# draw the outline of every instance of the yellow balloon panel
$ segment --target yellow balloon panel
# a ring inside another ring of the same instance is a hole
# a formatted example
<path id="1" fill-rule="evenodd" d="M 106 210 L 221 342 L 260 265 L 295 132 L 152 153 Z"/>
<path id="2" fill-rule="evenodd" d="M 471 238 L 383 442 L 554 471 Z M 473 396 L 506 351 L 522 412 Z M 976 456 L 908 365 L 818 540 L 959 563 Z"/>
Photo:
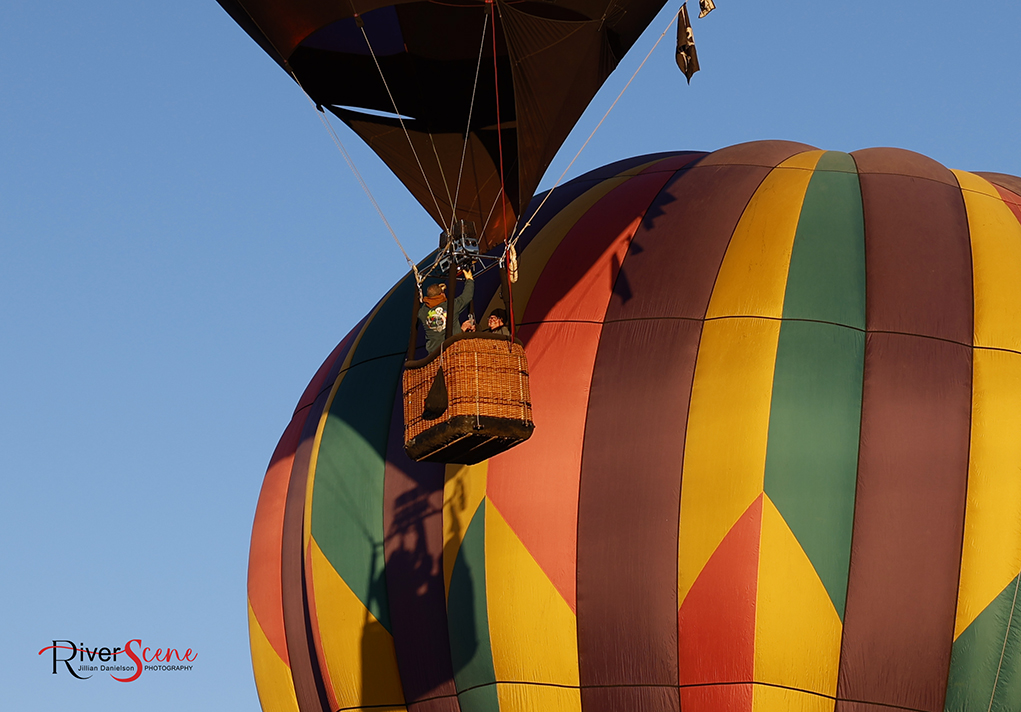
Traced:
<path id="1" fill-rule="evenodd" d="M 768 496 L 764 495 L 756 609 L 755 666 L 755 681 L 762 682 L 835 696 L 840 652 L 841 622 L 826 590 L 805 552 Z M 765 705 L 764 709 L 776 709 Z"/>
<path id="2" fill-rule="evenodd" d="M 298 712 L 298 706 L 294 688 L 294 684 L 290 669 L 274 650 L 257 620 L 250 603 L 248 609 L 251 651 L 256 683 L 260 702 L 264 712 Z"/>
<path id="3" fill-rule="evenodd" d="M 491 639 L 493 647 L 493 661 L 497 679 L 577 687 L 579 682 L 576 616 L 569 606 L 491 501 L 486 501 L 486 585 Z"/>
<path id="4" fill-rule="evenodd" d="M 313 538 L 310 543 L 311 549 L 312 583 L 314 590 L 311 602 L 314 607 L 321 649 L 327 671 L 327 682 L 340 709 L 356 709 L 370 706 L 377 709 L 404 710 L 404 702 L 392 636 L 381 625 L 332 567 Z"/>
<path id="5" fill-rule="evenodd" d="M 579 689 L 544 686 L 513 684 L 502 683 L 497 685 L 497 689 L 500 712 L 532 712 L 536 711 L 549 712 L 581 712 L 581 693 Z"/>
<path id="6" fill-rule="evenodd" d="M 752 712 L 833 712 L 836 704 L 835 699 L 814 695 L 798 690 L 791 690 L 756 684 L 753 688 L 753 695 Z"/>
<path id="7" fill-rule="evenodd" d="M 780 321 L 734 318 L 706 322 L 703 330 L 690 405 L 680 507 L 679 540 L 678 605 L 681 605 L 705 564 L 737 520 L 763 491 L 764 473 L 775 356 L 780 327 Z"/>
<path id="8" fill-rule="evenodd" d="M 809 162 L 813 168 L 823 152 L 813 151 L 791 159 L 770 172 L 756 191 L 735 230 L 719 273 L 706 318 L 730 316 L 757 316 L 781 318 L 790 259 L 803 201 L 813 172 L 804 168 Z"/>
<path id="9" fill-rule="evenodd" d="M 999 351 L 976 349 L 973 358 L 973 388 L 972 429 L 966 513 L 957 614 L 954 634 L 956 639 L 1021 570 L 1021 431 L 1021 354 Z"/>
<path id="10" fill-rule="evenodd" d="M 996 188 L 983 178 L 963 171 L 954 171 L 962 187 L 971 237 L 974 300 L 975 346 L 1021 350 L 1021 320 L 1017 317 L 1021 303 L 1021 228 L 1021 224 L 1001 198 Z"/>
<path id="11" fill-rule="evenodd" d="M 451 577 L 456 558 L 470 521 L 486 493 L 488 460 L 474 465 L 464 465 L 448 464 L 445 469 L 443 512 L 444 542 L 442 559 L 444 575 L 445 594 L 449 595 Z"/>

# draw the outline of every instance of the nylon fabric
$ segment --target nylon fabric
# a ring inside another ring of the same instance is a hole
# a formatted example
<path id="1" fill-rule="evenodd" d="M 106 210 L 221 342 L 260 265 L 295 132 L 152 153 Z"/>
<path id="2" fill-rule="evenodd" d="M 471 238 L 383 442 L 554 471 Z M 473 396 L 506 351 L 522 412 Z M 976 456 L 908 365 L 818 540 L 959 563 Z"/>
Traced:
<path id="1" fill-rule="evenodd" d="M 838 697 L 932 712 L 942 711 L 952 643 L 963 531 L 971 397 L 971 356 L 969 347 L 910 335 L 870 333 L 866 344 L 861 437 L 853 539 L 838 691 Z"/>
<path id="2" fill-rule="evenodd" d="M 405 348 L 399 331 L 390 325 L 406 321 L 406 309 L 396 309 L 398 301 L 389 298 L 402 293 L 407 301 L 413 282 L 407 277 L 376 305 L 355 340 L 329 393 L 321 392 L 308 422 L 297 460 L 304 475 L 295 490 L 295 499 L 301 495 L 300 513 L 295 502 L 294 518 L 303 533 L 305 560 L 302 586 L 294 586 L 289 607 L 285 597 L 285 617 L 291 609 L 288 638 L 296 643 L 288 649 L 305 657 L 311 644 L 301 642 L 303 636 L 291 633 L 292 625 L 306 627 L 305 596 L 317 660 L 308 662 L 309 675 L 315 682 L 315 690 L 306 682 L 304 694 L 314 710 L 326 705 L 337 709 L 338 690 L 329 661 L 338 657 L 329 648 L 337 639 L 322 637 L 318 619 L 333 616 L 333 593 L 318 591 L 317 570 L 311 564 L 313 536 L 326 542 L 325 557 L 330 551 L 339 562 L 338 576 L 344 570 L 351 576 L 344 584 L 350 588 L 353 581 L 364 604 L 373 609 L 373 619 L 389 632 L 389 615 L 383 561 L 382 511 L 384 460 L 390 420 L 390 408 L 375 400 L 372 417 L 363 421 L 355 419 L 357 400 L 347 400 L 348 396 L 373 392 L 373 385 L 390 383 L 394 393 Z M 316 493 L 323 494 L 317 505 L 338 504 L 348 516 L 325 516 L 316 506 Z M 396 353 L 388 359 L 373 359 L 381 350 L 396 348 Z M 344 415 L 357 423 L 360 431 L 350 426 Z M 297 579 L 296 574 L 284 572 L 287 580 Z M 359 509 L 369 502 L 376 502 L 378 506 Z M 355 455 L 349 461 L 343 453 Z M 300 706 L 306 705 L 299 693 Z M 313 691 L 318 701 L 312 702 Z"/>
<path id="3" fill-rule="evenodd" d="M 974 710 L 993 712 L 1010 712 L 1021 708 L 1021 614 L 1018 610 L 1018 579 L 1014 578 L 968 626 L 955 641 L 948 682 L 945 712 L 970 712 Z"/>
<path id="4" fill-rule="evenodd" d="M 770 172 L 756 191 L 735 230 L 719 273 L 706 319 L 729 316 L 757 316 L 779 318 L 782 314 L 788 269 L 801 208 L 812 172 L 804 169 L 813 164 L 822 155 L 820 150 L 789 159 Z"/>
<path id="5" fill-rule="evenodd" d="M 569 688 L 499 683 L 497 687 L 500 712 L 530 712 L 534 710 L 543 710 L 543 712 L 582 712 L 581 690 L 574 688 Z"/>
<path id="6" fill-rule="evenodd" d="M 473 465 L 465 465 L 449 464 L 445 466 L 443 505 L 444 544 L 443 557 L 444 591 L 449 595 L 451 577 L 458 552 L 470 522 L 486 494 L 486 485 L 489 460 Z"/>
<path id="7" fill-rule="evenodd" d="M 523 684 L 514 686 L 515 691 L 499 689 L 502 712 L 514 709 L 572 709 L 567 703 L 578 696 L 564 695 L 550 685 L 577 688 L 579 684 L 577 626 L 574 613 L 491 501 L 486 500 L 486 558 L 488 564 L 486 582 L 490 639 L 492 647 L 495 679 Z M 523 692 L 524 683 L 548 686 Z M 526 700 L 542 707 L 521 707 Z"/>
<path id="8" fill-rule="evenodd" d="M 256 621 L 262 634 L 276 655 L 286 666 L 289 662 L 282 607 L 282 595 L 280 578 L 282 561 L 281 549 L 287 488 L 306 413 L 300 417 L 292 417 L 274 452 L 261 489 L 254 519 L 248 571 L 248 597 L 252 621 Z M 254 656 L 255 644 L 253 636 L 252 643 Z"/>
<path id="9" fill-rule="evenodd" d="M 272 645 L 259 623 L 249 602 L 248 613 L 251 653 L 257 689 L 261 706 L 264 712 L 298 712 L 298 706 L 294 688 L 294 683 L 289 666 Z"/>
<path id="10" fill-rule="evenodd" d="M 662 698 L 666 693 L 645 686 L 676 686 L 678 681 L 676 621 L 677 531 L 684 441 L 675 434 L 684 428 L 700 331 L 697 321 L 610 321 L 604 326 L 593 371 L 579 491 L 577 573 L 578 590 L 578 636 L 582 684 L 593 688 L 588 697 L 597 697 L 598 689 L 611 685 L 635 687 L 631 696 Z M 657 380 L 645 378 L 648 373 L 660 374 Z M 613 320 L 616 310 L 612 308 L 606 318 Z M 636 580 L 644 580 L 647 584 L 636 588 Z M 638 709 L 652 702 L 637 702 Z"/>
<path id="11" fill-rule="evenodd" d="M 955 640 L 1021 570 L 1021 530 L 1016 523 L 1021 515 L 1021 486 L 1015 474 L 1021 465 L 1021 445 L 1014 435 L 1021 423 L 1016 405 L 1021 394 L 1021 355 L 1016 353 L 976 350 L 973 359 L 972 429 L 964 544 L 955 632 Z M 1016 276 L 1021 270 L 1021 226 L 993 184 L 973 174 L 955 171 L 963 192 L 970 228 L 974 282 L 975 347 L 1021 349 L 1021 328 L 1015 315 L 1021 294 Z"/>
<path id="12" fill-rule="evenodd" d="M 355 377 L 345 379 L 325 424 L 314 486 L 312 514 L 312 536 L 320 540 L 324 553 L 337 571 L 386 629 L 390 627 L 384 571 L 383 483 L 385 449 L 390 420 L 390 409 L 382 407 L 382 401 L 375 401 L 375 411 L 367 413 L 360 408 L 356 424 L 354 413 L 341 411 L 341 407 L 352 408 L 387 379 L 393 381 L 402 361 L 399 356 L 364 364 Z M 345 518 L 336 516 L 337 511 L 349 513 Z M 396 387 L 394 382 L 390 390 L 392 400 Z"/>
<path id="13" fill-rule="evenodd" d="M 1017 474 L 1021 468 L 1021 413 L 1017 406 L 1021 399 L 1021 354 L 976 349 L 973 358 L 973 380 L 971 436 L 968 484 L 960 580 L 954 635 L 956 639 L 1021 570 L 1021 479 Z"/>
<path id="14" fill-rule="evenodd" d="M 798 690 L 792 690 L 757 684 L 752 688 L 753 708 L 754 712 L 833 712 L 835 705 L 835 699 L 815 695 Z"/>
<path id="15" fill-rule="evenodd" d="M 773 498 L 822 580 L 837 615 L 842 619 L 845 610 L 857 474 L 865 344 L 865 333 L 829 324 L 785 320 L 780 328 L 771 402 L 764 482 L 764 491 Z"/>
<path id="16" fill-rule="evenodd" d="M 309 464 L 314 455 L 314 443 L 318 423 L 330 393 L 322 390 L 322 385 L 333 380 L 350 357 L 353 346 L 361 332 L 361 325 L 349 333 L 334 352 L 333 361 L 326 360 L 303 395 L 292 419 L 299 433 L 291 466 L 273 473 L 281 478 L 279 485 L 284 491 L 273 518 L 279 517 L 279 538 L 274 545 L 276 524 L 267 516 L 253 525 L 253 547 L 262 536 L 269 536 L 268 547 L 250 561 L 250 567 L 267 566 L 259 575 L 274 597 L 278 594 L 287 654 L 281 656 L 290 667 L 296 696 L 300 708 L 305 712 L 322 709 L 328 705 L 328 699 L 324 703 L 323 674 L 311 651 L 314 641 L 309 639 L 304 594 L 303 541 L 305 494 L 310 471 Z M 263 601 L 260 594 L 252 600 L 257 617 L 263 614 Z"/>
<path id="17" fill-rule="evenodd" d="M 281 573 L 283 610 L 289 660 L 295 683 L 295 690 L 301 712 L 324 710 L 335 707 L 329 672 L 323 665 L 317 625 L 309 626 L 310 617 L 314 621 L 314 604 L 305 594 L 311 582 L 311 568 L 308 564 L 309 549 L 305 538 L 307 496 L 314 470 L 313 464 L 317 451 L 319 425 L 327 408 L 331 392 L 322 391 L 309 409 L 291 471 L 284 508 L 284 522 L 281 543 Z M 345 362 L 353 355 L 349 350 Z"/>
<path id="18" fill-rule="evenodd" d="M 330 604 L 316 606 L 316 616 L 325 665 L 329 672 L 336 709 L 346 709 L 366 707 L 381 707 L 392 710 L 405 710 L 404 702 L 392 636 L 339 575 L 324 554 L 313 535 L 310 545 L 311 574 L 316 583 L 316 599 Z"/>
<path id="19" fill-rule="evenodd" d="M 868 282 L 867 321 L 869 330 L 921 335 L 971 345 L 973 334 L 971 300 L 972 284 L 967 217 L 957 180 L 951 172 L 933 160 L 908 151 L 892 149 L 870 149 L 851 153 L 858 165 L 866 227 L 866 247 Z"/>
<path id="20" fill-rule="evenodd" d="M 309 408 L 324 389 L 330 389 L 345 361 L 357 337 L 362 331 L 369 318 L 368 314 L 353 327 L 351 331 L 345 336 L 317 371 L 304 391 L 295 408 L 294 415 L 305 408 Z"/>
<path id="21" fill-rule="evenodd" d="M 683 711 L 688 712 L 714 712 L 718 710 L 725 710 L 737 712 L 744 712 L 751 710 L 753 702 L 753 684 L 730 684 L 699 687 L 682 688 L 681 693 Z"/>
<path id="22" fill-rule="evenodd" d="M 1021 353 L 1021 325 L 1018 318 L 1018 305 L 1021 301 L 1021 282 L 1016 278 L 1021 272 L 1021 224 L 994 186 L 982 178 L 962 171 L 954 171 L 961 185 L 964 198 L 971 238 L 971 251 L 974 285 L 974 346 L 1007 349 Z"/>
<path id="23" fill-rule="evenodd" d="M 489 630 L 486 573 L 486 503 L 483 499 L 471 520 L 454 565 L 448 599 L 448 621 L 451 649 L 451 658 L 461 709 L 465 712 L 499 711 Z"/>
<path id="24" fill-rule="evenodd" d="M 558 422 L 557 432 L 538 427 L 528 442 L 492 460 L 487 486 L 490 497 L 574 611 L 576 603 L 577 523 L 578 492 L 588 393 L 603 321 L 613 285 L 629 245 L 643 215 L 671 174 L 649 174 L 630 178 L 598 200 L 558 243 L 530 297 L 518 335 L 525 344 L 529 362 L 533 412 L 544 410 L 551 422 Z"/>
<path id="25" fill-rule="evenodd" d="M 440 696 L 454 697 L 456 693 L 450 659 L 450 649 L 445 614 L 446 601 L 442 561 L 444 544 L 443 521 L 444 464 L 436 463 L 415 463 L 404 453 L 402 393 L 398 393 L 393 404 L 385 464 L 383 509 L 385 569 L 390 617 L 402 688 L 408 704 L 425 701 L 424 707 L 437 707 L 428 700 Z"/>
<path id="26" fill-rule="evenodd" d="M 404 335 L 391 324 L 405 322 L 413 284 L 406 278 L 379 306 L 377 311 L 360 336 L 345 378 L 338 384 L 322 427 L 311 494 L 310 531 L 339 574 L 388 631 L 390 626 L 384 570 L 383 479 L 393 400 L 397 390 L 404 359 Z M 387 401 L 377 397 L 384 392 L 391 393 Z"/>
<path id="27" fill-rule="evenodd" d="M 836 694 L 842 628 L 839 616 L 822 581 L 798 540 L 768 496 L 764 494 L 762 501 L 762 530 L 759 549 L 757 598 L 755 605 L 755 653 L 754 680 L 758 683 L 767 683 L 832 697 Z M 781 709 L 777 704 L 783 699 L 792 699 L 791 695 L 778 695 L 756 684 L 754 711 Z M 792 697 L 800 701 L 794 709 L 811 700 L 810 710 L 817 708 L 819 700 L 798 694 Z"/>
<path id="28" fill-rule="evenodd" d="M 746 314 L 776 319 L 781 317 L 789 264 L 801 208 L 812 173 L 804 167 L 813 166 L 823 152 L 814 151 L 799 158 L 797 153 L 770 172 L 754 192 L 734 231 L 714 285 L 703 329 L 689 411 L 680 512 L 678 599 L 681 604 L 705 562 L 732 525 L 762 491 L 775 360 L 780 328 L 779 321 L 743 318 Z"/>
<path id="29" fill-rule="evenodd" d="M 541 176 L 581 115 L 584 109 L 616 64 L 606 34 L 600 31 L 601 18 L 584 21 L 550 20 L 521 11 L 509 4 L 500 4 L 499 19 L 503 24 L 515 87 L 520 184 L 515 191 L 523 195 L 531 192 L 530 183 L 532 176 Z"/>
<path id="30" fill-rule="evenodd" d="M 716 276 L 734 230 L 750 198 L 768 172 L 766 168 L 741 166 L 706 166 L 702 157 L 674 175 L 645 214 L 643 225 L 636 234 L 612 297 L 616 318 L 683 318 L 701 321 L 706 313 Z M 652 238 L 661 231 L 674 239 Z"/>
<path id="31" fill-rule="evenodd" d="M 704 158 L 701 165 L 712 166 L 722 165 L 739 166 L 756 166 L 772 169 L 784 161 L 800 153 L 818 150 L 813 147 L 805 144 L 795 142 L 778 140 L 754 141 L 734 145 L 716 150 Z"/>
<path id="32" fill-rule="evenodd" d="M 537 233 L 526 250 L 519 250 L 519 280 L 514 285 L 515 310 L 521 320 L 525 320 L 528 315 L 528 305 L 532 294 L 551 257 L 570 230 L 591 207 L 608 193 L 627 181 L 628 177 L 623 176 L 601 181 L 577 197 L 549 220 Z"/>
<path id="33" fill-rule="evenodd" d="M 531 3 L 443 3 L 370 0 L 355 5 L 314 0 L 220 0 L 222 6 L 304 89 L 316 105 L 329 108 L 370 145 L 440 225 L 445 226 L 450 217 L 467 218 L 486 212 L 497 198 L 507 197 L 489 222 L 484 214 L 477 223 L 484 251 L 500 242 L 521 216 L 548 165 L 599 88 L 663 6 L 662 0 L 629 0 L 611 9 L 601 0 L 577 0 L 567 5 Z M 456 206 L 432 204 L 456 180 L 467 129 L 470 166 L 462 173 Z M 482 52 L 496 60 L 496 71 L 476 73 L 479 41 L 463 42 L 466 37 L 478 38 L 488 13 L 493 37 L 485 38 Z M 358 15 L 380 65 L 372 60 L 351 19 Z M 411 138 L 410 143 L 394 118 L 374 115 L 368 111 L 399 112 Z"/>
<path id="34" fill-rule="evenodd" d="M 808 185 L 800 213 L 790 262 L 788 280 L 783 303 L 783 318 L 821 321 L 865 330 L 865 281 L 864 220 L 859 182 L 854 163 L 849 154 L 826 152 L 821 155 Z"/>
<path id="35" fill-rule="evenodd" d="M 987 172 L 976 172 L 975 175 L 982 177 L 997 186 L 1003 192 L 1008 192 L 1014 195 L 1016 200 L 1018 196 L 1021 196 L 1021 177 L 1004 174 Z M 1007 200 L 1006 195 L 1003 199 Z"/>
<path id="36" fill-rule="evenodd" d="M 864 234 L 860 190 L 853 160 L 846 154 L 827 152 L 821 155 L 806 192 L 793 245 L 786 287 L 773 387 L 764 489 L 781 512 L 822 579 L 840 619 L 844 616 L 857 471 L 865 337 L 865 271 Z"/>
<path id="37" fill-rule="evenodd" d="M 253 662 L 261 696 L 292 693 L 301 712 L 378 707 L 438 712 L 530 710 L 688 712 L 837 711 L 987 712 L 1021 707 L 1017 582 L 1021 573 L 1021 444 L 1021 335 L 1016 320 L 1021 268 L 1021 202 L 1006 177 L 953 172 L 919 155 L 887 148 L 843 154 L 786 142 L 759 142 L 715 152 L 640 157 L 598 170 L 557 190 L 517 245 L 527 269 L 514 294 L 530 361 L 537 434 L 523 445 L 470 468 L 411 463 L 404 455 L 396 386 L 409 322 L 403 280 L 315 374 L 270 464 L 253 535 L 250 611 Z M 291 671 L 270 643 L 255 600 L 263 611 L 282 613 L 279 630 Z M 328 520 L 341 563 L 328 559 L 316 516 Z M 479 279 L 479 301 L 495 305 L 497 282 L 494 272 Z"/>
<path id="38" fill-rule="evenodd" d="M 682 602 L 678 616 L 679 644 L 679 681 L 681 688 L 681 708 L 687 712 L 715 712 L 720 709 L 750 712 L 752 701 L 750 685 L 734 684 L 752 680 L 754 676 L 756 609 L 763 498 L 761 493 L 741 515 L 712 553 Z"/>
<path id="39" fill-rule="evenodd" d="M 680 508 L 678 598 L 681 606 L 703 567 L 738 519 L 762 493 L 768 435 L 770 404 L 776 352 L 780 328 L 779 321 L 734 318 L 706 322 L 703 329 L 693 384 L 685 450 Z"/>
<path id="40" fill-rule="evenodd" d="M 966 210 L 955 176 L 933 160 L 903 150 L 873 149 L 852 153 L 858 167 L 866 229 L 867 325 L 860 445 L 854 525 L 838 694 L 842 698 L 936 712 L 942 711 L 952 643 L 962 547 L 971 421 L 973 311 L 971 253 Z"/>

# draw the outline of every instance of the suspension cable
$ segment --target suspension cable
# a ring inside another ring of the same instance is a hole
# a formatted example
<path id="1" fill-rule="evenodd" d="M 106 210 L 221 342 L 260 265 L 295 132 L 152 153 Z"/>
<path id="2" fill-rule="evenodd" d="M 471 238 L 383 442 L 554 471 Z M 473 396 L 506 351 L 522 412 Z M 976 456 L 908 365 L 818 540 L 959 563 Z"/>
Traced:
<path id="1" fill-rule="evenodd" d="M 549 198 L 560 184 L 570 169 L 609 115 L 648 60 L 658 45 L 670 30 L 676 20 L 676 15 L 672 15 L 668 24 L 633 74 L 573 158 L 536 209 L 521 228 L 510 241 L 510 245 L 514 245 L 527 228 Z"/>
<path id="2" fill-rule="evenodd" d="M 432 133 L 429 133 L 429 138 L 437 166 L 439 169 L 448 200 L 453 204 L 449 187 L 435 143 L 434 138 Z M 439 216 L 442 220 L 442 215 Z"/>
<path id="3" fill-rule="evenodd" d="M 377 202 L 330 122 L 326 118 L 325 113 L 318 108 L 315 102 L 304 89 L 297 77 L 292 73 L 291 75 L 303 92 L 310 104 L 319 116 L 321 122 L 328 132 L 361 187 L 367 196 L 397 245 L 412 272 L 416 282 L 416 287 L 421 294 L 422 281 L 417 266 L 406 251 L 388 220 Z"/>
<path id="4" fill-rule="evenodd" d="M 442 219 L 443 212 L 440 208 L 432 187 L 404 122 L 403 117 L 399 110 L 370 42 L 363 22 L 359 22 L 361 32 L 393 106 L 394 112 L 406 137 L 436 209 L 436 214 Z M 440 166 L 441 176 L 443 172 L 442 166 Z M 361 20 L 356 13 L 355 18 Z"/>
<path id="5" fill-rule="evenodd" d="M 475 76 L 464 140 L 455 190 L 455 195 L 452 204 L 452 216 L 450 222 L 452 226 L 456 216 L 456 207 L 462 180 L 464 162 L 469 139 L 473 111 L 477 90 L 482 58 L 486 36 L 486 30 L 489 17 L 487 13 L 484 17 L 484 22 Z"/>
<path id="6" fill-rule="evenodd" d="M 492 31 L 494 78 L 497 121 L 498 144 L 501 195 L 502 219 L 504 230 L 504 244 L 508 242 L 508 234 L 506 216 L 506 197 L 503 150 L 502 145 L 502 124 L 500 110 L 500 94 L 498 76 L 498 70 L 496 36 L 496 13 L 498 8 L 495 0 L 489 0 L 493 16 Z"/>
<path id="7" fill-rule="evenodd" d="M 482 235 L 488 227 L 488 225 L 498 203 L 503 196 L 502 193 L 498 192 L 494 199 L 488 212 L 481 231 L 479 234 Z"/>

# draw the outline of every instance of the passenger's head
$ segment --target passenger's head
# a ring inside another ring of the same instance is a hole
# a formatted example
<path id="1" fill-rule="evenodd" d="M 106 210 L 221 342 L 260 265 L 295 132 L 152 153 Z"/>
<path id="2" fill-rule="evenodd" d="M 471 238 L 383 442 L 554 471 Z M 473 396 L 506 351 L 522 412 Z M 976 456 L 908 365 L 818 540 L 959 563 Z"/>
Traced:
<path id="1" fill-rule="evenodd" d="M 425 294 L 429 297 L 433 297 L 441 295 L 445 290 L 446 285 L 442 283 L 434 283 L 427 286 Z"/>
<path id="2" fill-rule="evenodd" d="M 488 319 L 488 325 L 491 330 L 494 330 L 507 325 L 508 317 L 506 310 L 499 308 L 492 311 Z"/>

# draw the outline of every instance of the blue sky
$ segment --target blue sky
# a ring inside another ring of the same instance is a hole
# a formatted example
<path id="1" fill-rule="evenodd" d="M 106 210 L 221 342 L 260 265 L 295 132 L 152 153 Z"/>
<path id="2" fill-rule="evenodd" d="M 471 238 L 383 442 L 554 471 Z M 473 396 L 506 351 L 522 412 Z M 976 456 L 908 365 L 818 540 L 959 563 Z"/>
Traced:
<path id="1" fill-rule="evenodd" d="M 256 710 L 258 705 L 248 654 L 245 579 L 251 522 L 265 466 L 304 386 L 336 343 L 404 271 L 405 263 L 296 85 L 210 0 L 155 3 L 9 0 L 4 6 L 0 42 L 6 51 L 0 106 L 0 444 L 4 492 L 0 499 L 0 638 L 0 677 L 5 709 Z M 673 62 L 672 33 L 663 41 L 568 176 L 620 158 L 663 149 L 714 149 L 752 139 L 785 138 L 839 150 L 893 145 L 926 153 L 950 167 L 1021 174 L 1021 56 L 1016 52 L 1021 5 L 1014 2 L 855 2 L 717 0 L 717 11 L 693 25 L 703 71 L 687 86 Z M 113 647 L 136 637 L 153 647 L 194 648 L 199 658 L 189 673 L 147 673 L 131 684 L 50 674 L 49 661 L 35 652 L 57 638 Z M 420 257 L 434 245 L 437 229 L 381 163 L 338 123 L 338 130 L 409 252 Z M 547 174 L 545 188 L 560 174 L 679 6 L 671 2 L 597 97 Z"/>

